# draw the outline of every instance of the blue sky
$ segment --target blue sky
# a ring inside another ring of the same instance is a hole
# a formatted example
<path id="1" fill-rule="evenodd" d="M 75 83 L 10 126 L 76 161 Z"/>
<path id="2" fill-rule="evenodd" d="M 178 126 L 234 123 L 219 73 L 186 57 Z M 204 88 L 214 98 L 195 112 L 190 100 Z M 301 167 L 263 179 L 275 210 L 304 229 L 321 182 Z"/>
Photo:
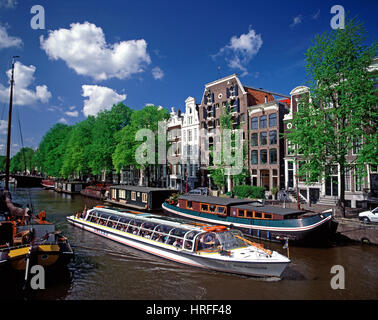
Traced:
<path id="1" fill-rule="evenodd" d="M 331 7 L 337 3 L 353 16 L 357 15 L 367 31 L 369 44 L 376 39 L 378 28 L 377 18 L 378 4 L 375 0 L 347 1 L 241 1 L 205 1 L 130 1 L 38 0 L 0 0 L 0 155 L 5 153 L 5 129 L 8 107 L 7 89 L 9 85 L 6 73 L 10 68 L 12 55 L 20 55 L 16 76 L 16 103 L 12 130 L 13 153 L 19 149 L 20 139 L 15 121 L 20 114 L 24 145 L 35 148 L 48 129 L 58 122 L 73 124 L 84 119 L 89 114 L 94 114 L 118 99 L 133 109 L 139 109 L 148 104 L 160 105 L 166 108 L 173 106 L 183 108 L 185 99 L 190 95 L 200 100 L 205 84 L 236 72 L 244 84 L 286 94 L 305 81 L 304 54 L 316 34 L 330 31 Z M 42 5 L 45 12 L 45 29 L 32 29 L 30 23 L 33 16 L 29 10 L 36 4 Z"/>

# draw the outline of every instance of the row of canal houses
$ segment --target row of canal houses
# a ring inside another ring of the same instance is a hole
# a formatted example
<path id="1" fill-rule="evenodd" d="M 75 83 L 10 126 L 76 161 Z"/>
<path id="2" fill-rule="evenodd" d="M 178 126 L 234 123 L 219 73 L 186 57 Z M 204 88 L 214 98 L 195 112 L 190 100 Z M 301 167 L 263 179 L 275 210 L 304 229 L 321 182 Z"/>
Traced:
<path id="1" fill-rule="evenodd" d="M 242 132 L 243 145 L 248 146 L 244 161 L 245 168 L 248 168 L 249 178 L 246 182 L 252 185 L 265 187 L 268 197 L 272 189 L 285 190 L 286 196 L 296 202 L 296 191 L 298 186 L 300 200 L 304 203 L 317 203 L 327 205 L 335 205 L 340 193 L 340 174 L 337 166 L 330 168 L 331 177 L 325 181 L 319 181 L 310 185 L 306 184 L 304 180 L 296 178 L 296 167 L 300 161 L 295 156 L 284 137 L 284 132 L 291 129 L 290 122 L 297 110 L 299 98 L 304 94 L 308 93 L 309 88 L 301 85 L 295 88 L 287 95 L 244 85 L 236 74 L 228 76 L 209 83 L 205 85 L 200 103 L 196 102 L 195 98 L 189 96 L 185 101 L 184 113 L 172 107 L 167 125 L 167 139 L 169 143 L 167 158 L 167 165 L 160 165 L 153 168 L 148 176 L 142 178 L 139 171 L 134 168 L 129 168 L 121 173 L 121 184 L 143 185 L 170 188 L 185 192 L 197 187 L 207 187 L 214 189 L 214 185 L 210 177 L 209 170 L 213 165 L 209 150 L 216 144 L 219 138 L 220 120 L 222 109 L 228 105 L 231 113 L 233 129 L 240 128 Z M 360 186 L 352 170 L 346 175 L 346 196 L 347 206 L 354 208 L 359 207 L 365 207 L 372 193 L 378 191 L 378 167 L 368 165 L 369 174 Z M 349 158 L 351 162 L 357 153 L 357 146 L 350 151 Z M 231 190 L 233 186 L 229 182 L 225 191 Z M 378 70 L 377 58 L 373 67 Z"/>

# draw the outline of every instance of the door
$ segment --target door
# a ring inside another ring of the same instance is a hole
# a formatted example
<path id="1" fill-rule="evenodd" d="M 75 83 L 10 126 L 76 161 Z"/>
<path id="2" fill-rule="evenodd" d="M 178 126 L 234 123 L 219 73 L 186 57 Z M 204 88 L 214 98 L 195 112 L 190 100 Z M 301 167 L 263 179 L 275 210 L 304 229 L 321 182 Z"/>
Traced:
<path id="1" fill-rule="evenodd" d="M 270 175 L 269 174 L 269 170 L 261 170 L 260 173 L 260 186 L 264 187 L 266 190 L 270 190 L 270 186 L 269 179 Z"/>
<path id="2" fill-rule="evenodd" d="M 326 195 L 329 196 L 338 196 L 338 177 L 336 176 L 326 177 Z"/>

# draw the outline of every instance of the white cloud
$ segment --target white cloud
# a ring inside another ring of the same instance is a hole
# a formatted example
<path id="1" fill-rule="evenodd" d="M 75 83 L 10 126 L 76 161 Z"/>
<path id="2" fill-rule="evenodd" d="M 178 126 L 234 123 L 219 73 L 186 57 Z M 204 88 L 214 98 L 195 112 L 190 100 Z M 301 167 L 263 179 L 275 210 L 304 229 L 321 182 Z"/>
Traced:
<path id="1" fill-rule="evenodd" d="M 47 86 L 45 85 L 41 85 L 43 86 L 37 86 L 36 89 L 36 95 L 39 100 L 44 103 L 47 103 L 50 98 L 51 98 L 51 94 L 48 90 Z"/>
<path id="2" fill-rule="evenodd" d="M 94 85 L 82 85 L 82 91 L 83 89 L 82 97 L 88 97 L 88 99 L 85 99 L 84 102 L 83 112 L 85 116 L 94 115 L 103 110 L 109 110 L 113 105 L 118 103 L 126 99 L 127 94 L 119 94 L 112 89 L 107 87 L 100 86 Z"/>
<path id="3" fill-rule="evenodd" d="M 17 61 L 15 64 L 14 77 L 15 82 L 13 102 L 16 105 L 31 105 L 39 101 L 40 101 L 46 104 L 51 97 L 51 94 L 48 90 L 47 85 L 38 85 L 33 89 L 29 87 L 34 80 L 34 74 L 37 68 L 33 65 L 27 66 Z M 0 102 L 9 102 L 9 90 L 11 89 L 0 84 Z M 9 80 L 11 79 L 11 69 L 6 72 Z"/>
<path id="4" fill-rule="evenodd" d="M 21 39 L 17 37 L 11 36 L 9 36 L 7 31 L 5 27 L 0 25 L 0 49 L 14 47 L 21 47 L 23 43 Z"/>
<path id="5" fill-rule="evenodd" d="M 162 79 L 164 76 L 164 72 L 159 68 L 161 67 L 156 66 L 158 67 L 153 68 L 152 70 L 152 74 L 155 80 L 156 79 Z"/>
<path id="6" fill-rule="evenodd" d="M 68 124 L 68 121 L 63 117 L 58 120 L 59 123 Z"/>
<path id="7" fill-rule="evenodd" d="M 99 81 L 114 78 L 123 79 L 129 77 L 133 74 L 143 72 L 145 65 L 152 63 L 150 57 L 146 50 L 148 45 L 144 39 L 123 41 L 112 44 L 107 44 L 103 30 L 92 23 L 85 22 L 83 23 L 72 23 L 69 29 L 60 29 L 53 31 L 49 31 L 49 35 L 45 40 L 42 35 L 40 38 L 41 47 L 51 59 L 56 60 L 61 59 L 78 74 L 89 76 Z"/>
<path id="8" fill-rule="evenodd" d="M 15 8 L 18 3 L 17 0 L 0 0 L 0 9 L 1 7 L 8 8 Z"/>
<path id="9" fill-rule="evenodd" d="M 293 20 L 292 25 L 291 23 L 290 27 L 294 27 L 299 24 L 302 23 L 303 18 L 302 15 L 299 15 L 293 18 Z"/>
<path id="10" fill-rule="evenodd" d="M 5 134 L 7 133 L 8 125 L 8 121 L 6 120 L 0 120 L 0 134 Z"/>
<path id="11" fill-rule="evenodd" d="M 69 111 L 65 112 L 66 115 L 70 117 L 78 117 L 78 111 L 76 110 L 74 111 Z"/>
<path id="12" fill-rule="evenodd" d="M 260 34 L 256 34 L 255 30 L 249 28 L 249 32 L 247 34 L 243 34 L 239 37 L 235 36 L 232 37 L 229 44 L 222 48 L 220 50 L 216 55 L 213 55 L 213 58 L 224 55 L 227 63 L 229 67 L 235 69 L 239 69 L 243 72 L 242 76 L 248 74 L 247 67 L 248 64 L 255 55 L 257 54 L 263 43 L 262 38 Z"/>

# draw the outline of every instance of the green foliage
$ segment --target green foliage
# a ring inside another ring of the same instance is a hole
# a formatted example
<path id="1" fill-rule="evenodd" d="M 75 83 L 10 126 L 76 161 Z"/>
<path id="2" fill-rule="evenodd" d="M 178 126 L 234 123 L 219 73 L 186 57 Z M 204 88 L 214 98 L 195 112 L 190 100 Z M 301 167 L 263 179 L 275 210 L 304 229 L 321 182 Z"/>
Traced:
<path id="1" fill-rule="evenodd" d="M 93 137 L 92 130 L 95 122 L 95 118 L 93 116 L 89 116 L 88 118 L 78 123 L 73 127 L 66 145 L 66 149 L 63 158 L 63 163 L 60 172 L 61 175 L 66 178 L 71 175 L 80 175 L 90 173 L 90 168 L 89 163 L 92 158 L 95 151 L 91 148 L 91 144 Z"/>
<path id="2" fill-rule="evenodd" d="M 112 158 L 113 160 L 113 165 L 118 173 L 123 168 L 127 166 L 133 165 L 139 168 L 141 167 L 136 161 L 135 157 L 136 151 L 143 141 L 135 141 L 135 136 L 138 130 L 143 129 L 150 129 L 155 135 L 156 142 L 155 145 L 156 149 L 155 155 L 155 159 L 157 162 L 157 151 L 158 145 L 157 141 L 158 137 L 158 125 L 160 121 L 169 120 L 169 114 L 168 110 L 160 108 L 156 106 L 145 106 L 143 109 L 135 111 L 131 114 L 130 124 L 121 129 L 120 131 L 115 133 L 114 137 L 117 144 Z M 146 164 L 145 168 L 149 166 Z"/>
<path id="3" fill-rule="evenodd" d="M 233 191 L 234 195 L 238 197 L 245 198 L 261 199 L 265 199 L 265 189 L 264 187 L 260 187 L 247 185 L 236 185 L 238 186 L 234 186 Z"/>
<path id="4" fill-rule="evenodd" d="M 6 163 L 5 159 L 7 158 L 4 156 L 0 156 L 0 172 L 5 172 Z"/>
<path id="5" fill-rule="evenodd" d="M 104 169 L 108 173 L 113 167 L 112 160 L 112 156 L 116 148 L 117 142 L 115 137 L 115 133 L 130 124 L 130 120 L 133 110 L 121 103 L 118 104 L 113 106 L 111 110 L 105 110 L 97 114 L 92 129 L 92 137 L 90 151 L 91 156 L 89 160 L 89 167 L 94 175 L 101 174 Z"/>
<path id="6" fill-rule="evenodd" d="M 64 124 L 56 124 L 45 134 L 40 143 L 38 149 L 36 153 L 36 163 L 38 170 L 47 174 L 45 175 L 59 177 L 63 162 L 63 158 L 66 149 L 66 145 L 71 133 L 72 127 L 68 126 Z"/>
<path id="7" fill-rule="evenodd" d="M 375 43 L 369 47 L 365 45 L 364 28 L 354 19 L 346 20 L 345 29 L 336 30 L 316 36 L 313 46 L 309 48 L 306 54 L 307 68 L 310 89 L 309 96 L 302 97 L 299 103 L 299 109 L 292 121 L 293 129 L 287 135 L 288 142 L 299 147 L 296 151 L 300 154 L 301 164 L 298 174 L 308 178 L 308 183 L 327 178 L 329 165 L 339 165 L 341 180 L 341 201 L 343 201 L 345 192 L 344 183 L 345 172 L 352 169 L 359 176 L 366 175 L 366 163 L 377 164 L 378 155 L 377 124 L 378 116 L 377 112 L 378 98 L 374 85 L 378 76 L 369 72 L 369 67 L 377 53 L 377 44 Z M 356 140 L 361 142 L 355 161 L 347 161 L 348 152 L 355 146 Z"/>
<path id="8" fill-rule="evenodd" d="M 23 172 L 26 170 L 33 171 L 36 167 L 36 163 L 35 152 L 33 149 L 25 147 L 26 148 L 22 148 L 11 158 L 10 163 L 10 172 L 13 173 L 19 172 Z"/>

